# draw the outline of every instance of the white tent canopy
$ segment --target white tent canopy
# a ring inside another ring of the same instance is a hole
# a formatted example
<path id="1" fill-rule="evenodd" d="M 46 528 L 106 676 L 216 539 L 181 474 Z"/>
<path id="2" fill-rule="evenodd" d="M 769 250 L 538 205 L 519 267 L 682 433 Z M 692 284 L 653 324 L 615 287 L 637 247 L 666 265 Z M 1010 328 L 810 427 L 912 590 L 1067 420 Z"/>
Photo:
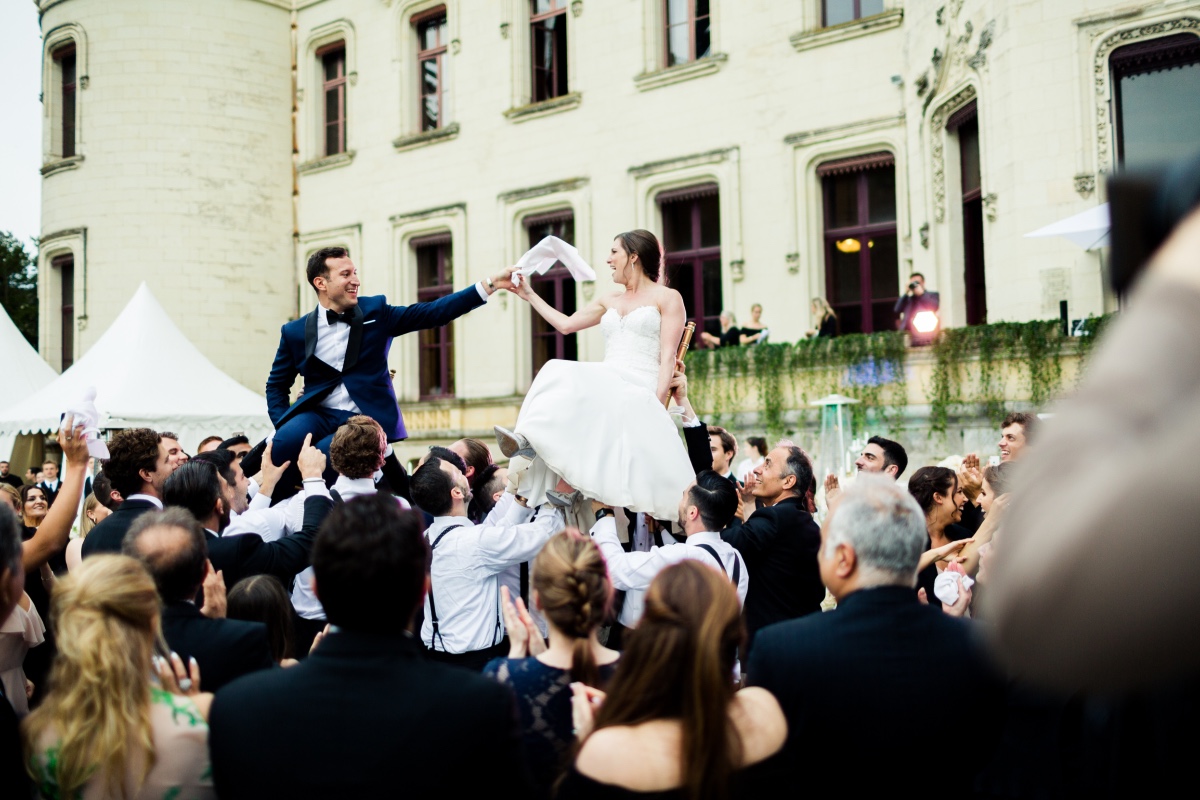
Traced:
<path id="1" fill-rule="evenodd" d="M 5 408 L 23 400 L 55 379 L 58 375 L 41 357 L 20 332 L 4 309 L 0 306 L 0 375 L 4 376 L 3 389 L 0 393 L 0 408 Z M 16 433 L 0 433 L 0 460 L 9 459 L 16 437 Z"/>
<path id="2" fill-rule="evenodd" d="M 1025 234 L 1025 238 L 1054 237 L 1063 237 L 1086 250 L 1095 250 L 1109 245 L 1110 221 L 1109 203 L 1104 203 L 1080 213 L 1050 224 L 1032 232 Z"/>
<path id="3" fill-rule="evenodd" d="M 243 432 L 254 441 L 273 429 L 267 416 L 265 399 L 246 388 L 217 368 L 182 334 L 143 282 L 116 320 L 83 357 L 56 379 L 14 405 L 0 409 L 0 440 L 21 433 L 51 432 L 59 428 L 60 414 L 81 401 L 88 387 L 95 387 L 100 429 L 146 427 L 178 433 L 185 450 L 191 450 L 206 434 L 230 436 L 235 431 Z"/>

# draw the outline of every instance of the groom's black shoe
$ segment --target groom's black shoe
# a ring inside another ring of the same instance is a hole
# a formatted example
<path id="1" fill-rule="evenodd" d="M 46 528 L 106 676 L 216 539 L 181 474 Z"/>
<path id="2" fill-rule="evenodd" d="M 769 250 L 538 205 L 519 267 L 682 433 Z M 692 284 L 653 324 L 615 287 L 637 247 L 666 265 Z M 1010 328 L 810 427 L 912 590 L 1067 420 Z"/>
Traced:
<path id="1" fill-rule="evenodd" d="M 243 474 L 249 477 L 256 475 L 261 471 L 262 459 L 266 449 L 267 444 L 267 440 L 265 439 L 256 445 L 242 457 L 240 464 Z"/>

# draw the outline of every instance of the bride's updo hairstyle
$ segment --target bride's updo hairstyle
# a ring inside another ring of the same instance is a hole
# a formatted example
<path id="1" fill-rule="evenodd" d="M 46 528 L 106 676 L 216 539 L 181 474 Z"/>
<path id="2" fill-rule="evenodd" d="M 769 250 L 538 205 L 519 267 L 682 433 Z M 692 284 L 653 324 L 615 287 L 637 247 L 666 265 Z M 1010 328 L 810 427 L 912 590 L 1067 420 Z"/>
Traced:
<path id="1" fill-rule="evenodd" d="M 662 248 L 655 235 L 646 230 L 640 229 L 619 234 L 616 238 L 620 240 L 627 254 L 637 254 L 639 265 L 646 276 L 655 282 L 661 282 L 660 275 L 663 258 Z"/>
<path id="2" fill-rule="evenodd" d="M 571 679 L 592 686 L 599 686 L 599 674 L 589 636 L 602 624 L 608 612 L 612 593 L 605 562 L 596 543 L 576 530 L 568 528 L 548 540 L 534 561 L 532 568 L 532 586 L 537 591 L 543 614 L 559 630 L 573 639 Z"/>

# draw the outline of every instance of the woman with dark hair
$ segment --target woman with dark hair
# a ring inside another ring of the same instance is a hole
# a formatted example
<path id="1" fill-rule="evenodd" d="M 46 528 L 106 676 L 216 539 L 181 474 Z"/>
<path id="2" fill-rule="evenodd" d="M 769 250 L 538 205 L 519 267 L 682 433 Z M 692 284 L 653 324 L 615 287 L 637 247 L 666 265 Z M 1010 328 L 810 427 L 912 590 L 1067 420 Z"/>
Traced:
<path id="1" fill-rule="evenodd" d="M 293 621 L 293 609 L 289 598 L 280 581 L 272 575 L 260 574 L 240 580 L 228 593 L 226 615 L 230 619 L 265 623 L 273 660 L 283 666 L 290 666 L 296 663 L 292 652 L 294 640 Z"/>
<path id="2" fill-rule="evenodd" d="M 780 751 L 787 737 L 787 724 L 777 700 L 761 687 L 736 691 L 733 672 L 737 651 L 745 636 L 737 596 L 727 576 L 692 559 L 662 569 L 646 593 L 644 617 L 629 637 L 608 694 L 573 685 L 575 721 L 582 745 L 558 792 L 558 798 L 618 798 L 636 795 L 693 800 L 772 796 L 763 792 L 774 785 L 763 762 Z"/>
<path id="3" fill-rule="evenodd" d="M 963 503 L 967 500 L 959 484 L 957 474 L 950 468 L 931 466 L 918 469 L 909 480 L 908 489 L 925 513 L 929 541 L 919 563 L 918 590 L 924 590 L 928 602 L 936 602 L 933 589 L 938 574 L 942 568 L 940 564 L 952 558 L 959 564 L 963 559 L 957 554 L 974 539 L 950 540 L 945 532 L 948 526 L 961 520 Z"/>
<path id="4" fill-rule="evenodd" d="M 526 396 L 514 431 L 495 428 L 504 455 L 530 458 L 529 470 L 519 477 L 522 495 L 535 505 L 553 497 L 561 479 L 587 497 L 662 519 L 675 519 L 679 497 L 695 475 L 681 439 L 667 409 L 686 312 L 681 294 L 661 284 L 662 252 L 657 239 L 649 231 L 637 230 L 618 235 L 613 241 L 608 261 L 615 282 L 624 289 L 606 293 L 570 316 L 553 308 L 524 281 L 515 291 L 558 331 L 567 335 L 599 324 L 605 339 L 605 357 L 601 363 L 552 360 L 542 367 Z"/>
<path id="5" fill-rule="evenodd" d="M 549 539 L 534 561 L 532 573 L 532 600 L 546 620 L 549 631 L 549 647 L 542 646 L 539 633 L 521 603 L 516 609 L 504 598 L 505 621 L 512 647 L 509 658 L 492 660 L 483 673 L 513 688 L 517 701 L 526 753 L 538 796 L 549 796 L 551 788 L 566 766 L 574 738 L 572 733 L 571 682 L 578 682 L 597 688 L 605 687 L 614 674 L 619 653 L 600 644 L 597 633 L 609 610 L 613 591 L 599 547 L 588 537 L 573 529 L 568 529 Z"/>

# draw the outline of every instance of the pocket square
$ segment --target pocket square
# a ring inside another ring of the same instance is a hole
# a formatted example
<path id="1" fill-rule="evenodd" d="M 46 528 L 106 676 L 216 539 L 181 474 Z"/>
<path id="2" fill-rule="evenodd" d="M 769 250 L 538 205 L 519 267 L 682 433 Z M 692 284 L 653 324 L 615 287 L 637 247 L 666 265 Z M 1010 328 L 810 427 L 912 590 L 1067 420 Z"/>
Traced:
<path id="1" fill-rule="evenodd" d="M 371 319 L 373 320 L 368 320 L 363 323 L 365 325 L 374 324 L 377 320 Z"/>

